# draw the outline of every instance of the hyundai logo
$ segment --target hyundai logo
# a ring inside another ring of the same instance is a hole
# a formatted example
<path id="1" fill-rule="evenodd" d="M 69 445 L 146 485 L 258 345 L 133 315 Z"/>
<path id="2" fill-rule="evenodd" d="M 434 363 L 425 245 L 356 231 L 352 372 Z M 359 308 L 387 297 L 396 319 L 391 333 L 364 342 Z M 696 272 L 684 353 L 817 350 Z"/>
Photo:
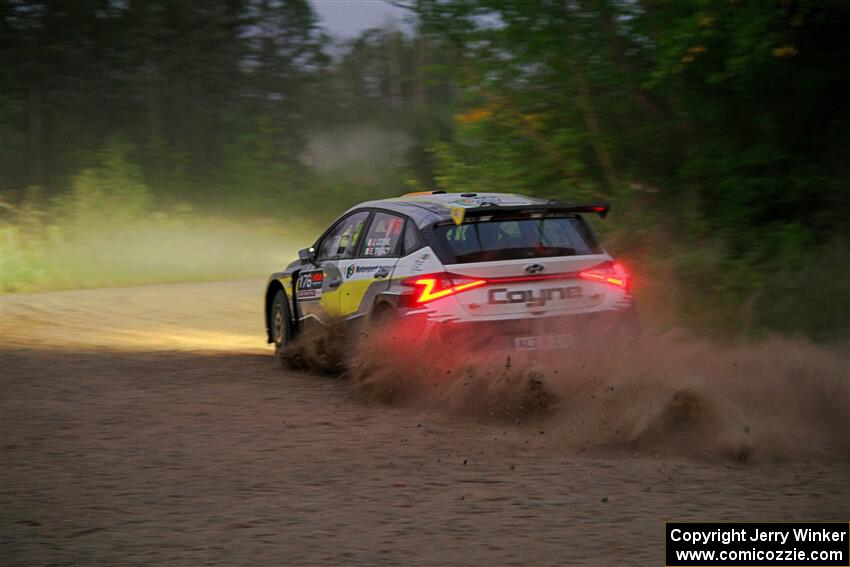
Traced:
<path id="1" fill-rule="evenodd" d="M 524 271 L 529 274 L 537 274 L 541 273 L 545 270 L 545 266 L 538 264 L 532 264 L 525 267 Z"/>

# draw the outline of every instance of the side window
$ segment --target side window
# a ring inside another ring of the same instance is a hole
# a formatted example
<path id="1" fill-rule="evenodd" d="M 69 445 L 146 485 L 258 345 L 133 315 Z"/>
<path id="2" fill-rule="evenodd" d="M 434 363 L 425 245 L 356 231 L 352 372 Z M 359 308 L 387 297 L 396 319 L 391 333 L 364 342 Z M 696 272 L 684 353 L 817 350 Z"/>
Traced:
<path id="1" fill-rule="evenodd" d="M 398 216 L 381 212 L 376 213 L 366 236 L 365 244 L 362 255 L 365 257 L 382 257 L 397 255 L 402 233 L 402 229 L 404 225 L 404 219 Z"/>
<path id="2" fill-rule="evenodd" d="M 320 245 L 319 250 L 318 259 L 323 260 L 329 259 L 348 258 L 353 257 L 358 242 L 369 215 L 369 211 L 362 211 L 352 214 L 341 221 L 325 236 Z"/>
<path id="3" fill-rule="evenodd" d="M 421 248 L 424 245 L 418 229 L 413 221 L 408 219 L 405 224 L 405 228 L 403 246 L 403 255 L 405 256 L 410 254 Z"/>

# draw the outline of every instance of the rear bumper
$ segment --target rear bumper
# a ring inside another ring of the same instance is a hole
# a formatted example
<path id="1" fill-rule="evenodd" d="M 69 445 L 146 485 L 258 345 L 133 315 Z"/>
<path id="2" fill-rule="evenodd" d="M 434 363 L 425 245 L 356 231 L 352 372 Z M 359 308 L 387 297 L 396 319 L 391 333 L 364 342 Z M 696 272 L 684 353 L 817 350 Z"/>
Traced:
<path id="1" fill-rule="evenodd" d="M 478 321 L 460 320 L 444 322 L 429 322 L 424 329 L 428 338 L 435 339 L 448 344 L 462 344 L 468 347 L 482 347 L 513 348 L 515 338 L 548 336 L 571 337 L 579 340 L 584 337 L 605 338 L 616 336 L 628 337 L 637 335 L 640 331 L 640 324 L 636 307 L 632 304 L 626 308 L 562 316 L 506 319 L 495 321 Z"/>

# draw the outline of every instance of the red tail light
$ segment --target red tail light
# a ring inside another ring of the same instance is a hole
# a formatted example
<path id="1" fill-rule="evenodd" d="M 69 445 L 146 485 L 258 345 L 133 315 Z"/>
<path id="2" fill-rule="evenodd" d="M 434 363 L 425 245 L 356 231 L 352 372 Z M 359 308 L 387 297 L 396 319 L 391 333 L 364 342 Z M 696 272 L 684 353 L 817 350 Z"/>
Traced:
<path id="1" fill-rule="evenodd" d="M 580 272 L 580 277 L 587 280 L 599 282 L 628 289 L 630 285 L 630 277 L 621 264 L 613 262 L 607 262 L 591 269 Z"/>
<path id="2" fill-rule="evenodd" d="M 438 299 L 449 296 L 485 285 L 486 281 L 482 279 L 477 279 L 446 273 L 440 273 L 407 278 L 401 283 L 417 288 L 413 300 L 415 304 L 423 304 Z"/>

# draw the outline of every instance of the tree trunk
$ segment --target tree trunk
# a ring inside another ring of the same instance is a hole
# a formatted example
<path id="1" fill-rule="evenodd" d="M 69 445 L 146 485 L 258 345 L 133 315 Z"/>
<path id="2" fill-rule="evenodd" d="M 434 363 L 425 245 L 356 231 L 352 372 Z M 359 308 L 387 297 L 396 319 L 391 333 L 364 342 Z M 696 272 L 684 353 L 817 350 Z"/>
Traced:
<path id="1" fill-rule="evenodd" d="M 426 103 L 424 71 L 425 63 L 425 40 L 420 28 L 417 33 L 415 47 L 416 58 L 415 69 L 414 102 L 414 108 L 418 110 L 424 108 Z"/>
<path id="2" fill-rule="evenodd" d="M 35 83 L 30 86 L 28 97 L 29 131 L 29 177 L 30 185 L 41 185 L 43 181 L 43 90 L 41 84 Z"/>

